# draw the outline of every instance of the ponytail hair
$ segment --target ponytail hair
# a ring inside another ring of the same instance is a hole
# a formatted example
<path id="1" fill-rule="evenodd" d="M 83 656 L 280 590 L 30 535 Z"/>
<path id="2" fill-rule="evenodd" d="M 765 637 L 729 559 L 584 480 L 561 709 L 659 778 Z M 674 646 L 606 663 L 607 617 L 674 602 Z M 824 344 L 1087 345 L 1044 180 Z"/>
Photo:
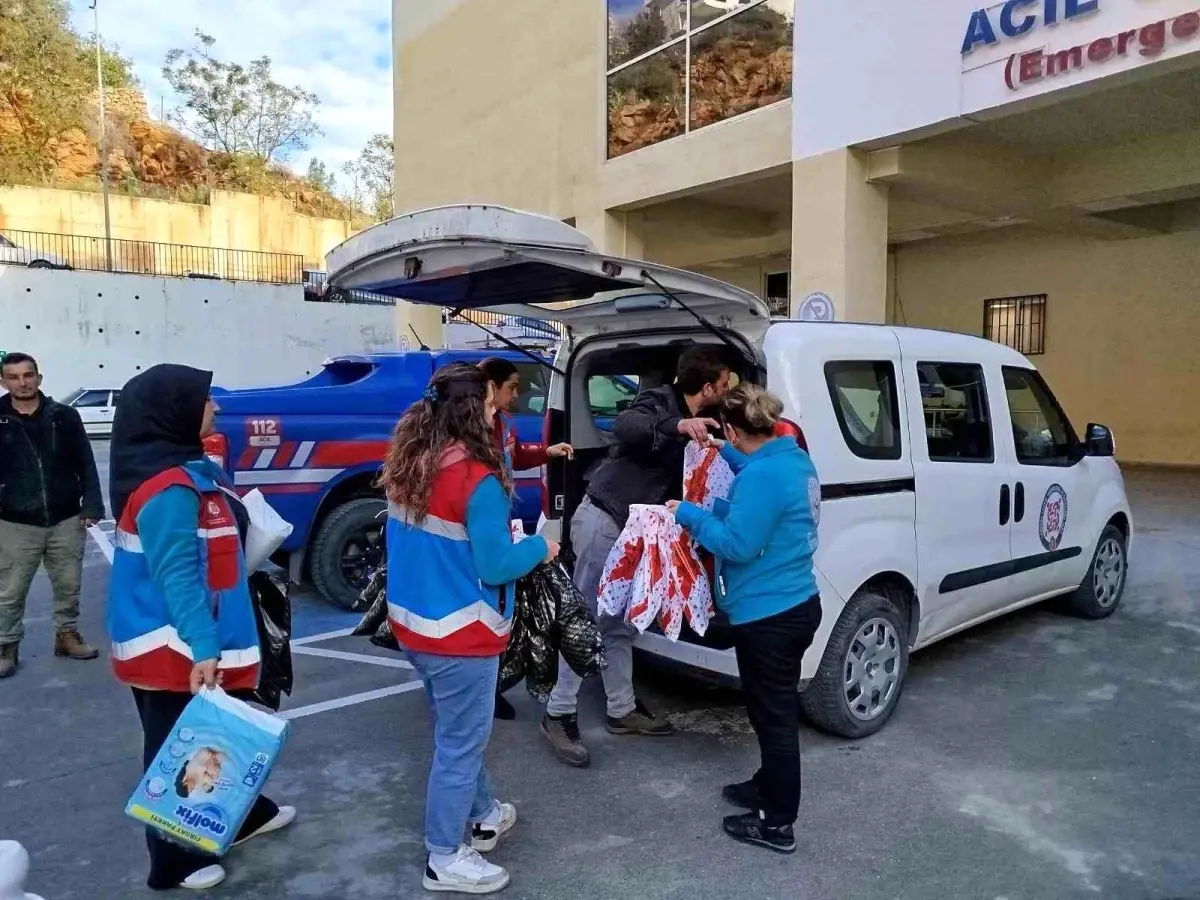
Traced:
<path id="1" fill-rule="evenodd" d="M 756 385 L 743 383 L 726 394 L 722 401 L 721 413 L 724 423 L 732 426 L 748 434 L 758 436 L 772 436 L 783 412 L 783 403 L 777 396 Z"/>

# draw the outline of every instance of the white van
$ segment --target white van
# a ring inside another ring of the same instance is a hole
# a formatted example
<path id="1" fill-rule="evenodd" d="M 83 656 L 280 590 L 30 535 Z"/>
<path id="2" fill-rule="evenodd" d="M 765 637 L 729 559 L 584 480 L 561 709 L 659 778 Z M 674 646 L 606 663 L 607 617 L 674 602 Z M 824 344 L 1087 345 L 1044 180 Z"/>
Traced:
<path id="1" fill-rule="evenodd" d="M 1031 362 L 1005 346 L 964 335 L 889 326 L 771 320 L 757 295 L 694 273 L 600 254 L 584 235 L 558 220 L 497 207 L 473 205 L 439 208 L 404 215 L 352 237 L 327 256 L 331 283 L 455 309 L 482 309 L 557 321 L 565 330 L 548 393 L 547 440 L 572 442 L 577 451 L 575 463 L 554 463 L 547 473 L 547 513 L 559 525 L 568 522 L 611 438 L 594 412 L 595 396 L 615 376 L 644 390 L 671 380 L 680 349 L 694 343 L 725 344 L 744 360 L 739 376 L 765 384 L 785 401 L 785 415 L 798 427 L 821 476 L 823 500 L 816 567 L 823 608 L 822 626 L 802 665 L 802 705 L 813 724 L 840 736 L 859 738 L 882 728 L 899 700 L 911 651 L 1014 609 L 1057 596 L 1079 617 L 1098 619 L 1113 613 L 1125 588 L 1132 520 L 1109 429 L 1089 424 L 1081 440 Z M 703 639 L 687 631 L 678 643 L 651 632 L 638 637 L 639 648 L 715 673 L 738 674 L 727 631 L 716 624 Z"/>

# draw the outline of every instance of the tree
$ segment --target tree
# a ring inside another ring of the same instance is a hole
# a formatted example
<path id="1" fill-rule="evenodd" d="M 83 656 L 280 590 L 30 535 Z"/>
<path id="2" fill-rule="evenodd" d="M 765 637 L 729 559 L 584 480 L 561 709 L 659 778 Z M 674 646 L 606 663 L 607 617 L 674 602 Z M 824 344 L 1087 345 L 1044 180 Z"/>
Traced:
<path id="1" fill-rule="evenodd" d="M 271 59 L 265 56 L 254 60 L 247 66 L 218 59 L 212 54 L 215 38 L 196 30 L 198 46 L 190 50 L 172 49 L 167 55 L 162 75 L 183 101 L 183 105 L 173 113 L 173 121 L 211 149 L 231 154 L 249 154 L 267 162 L 287 159 L 295 153 L 306 149 L 311 138 L 321 133 L 313 117 L 320 102 L 318 96 L 298 86 L 288 87 L 273 79 Z"/>
<path id="2" fill-rule="evenodd" d="M 56 162 L 50 143 L 71 128 L 95 128 L 92 101 L 97 92 L 94 46 L 70 29 L 67 0 L 0 0 L 0 126 L 0 179 L 47 179 L 55 172 Z M 123 87 L 133 83 L 127 62 L 114 52 L 102 52 L 107 87 Z"/>
<path id="3" fill-rule="evenodd" d="M 395 154 L 394 143 L 391 137 L 384 133 L 376 133 L 368 142 L 361 152 L 357 162 L 361 180 L 367 191 L 372 210 L 379 221 L 390 219 L 394 214 Z"/>
<path id="4" fill-rule="evenodd" d="M 324 162 L 315 157 L 311 157 L 304 181 L 314 190 L 332 194 L 335 188 L 336 178 L 334 173 L 330 171 Z"/>

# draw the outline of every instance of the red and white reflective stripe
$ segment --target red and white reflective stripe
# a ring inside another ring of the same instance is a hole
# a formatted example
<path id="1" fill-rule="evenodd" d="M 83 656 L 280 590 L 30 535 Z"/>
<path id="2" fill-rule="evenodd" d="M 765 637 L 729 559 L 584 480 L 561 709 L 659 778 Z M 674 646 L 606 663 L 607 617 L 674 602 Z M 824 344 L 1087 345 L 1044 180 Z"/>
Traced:
<path id="1" fill-rule="evenodd" d="M 299 446 L 289 465 L 294 469 L 304 468 L 307 464 L 317 442 L 311 441 L 302 441 Z"/>
<path id="2" fill-rule="evenodd" d="M 126 661 L 137 658 L 158 649 L 165 647 L 191 660 L 193 656 L 190 648 L 179 636 L 175 628 L 168 625 L 131 640 L 123 642 L 113 642 L 111 646 L 113 658 L 120 661 Z M 226 650 L 221 652 L 219 668 L 234 669 L 257 665 L 260 661 L 260 649 L 256 646 L 240 650 Z"/>
<path id="3" fill-rule="evenodd" d="M 388 603 L 388 612 L 390 620 L 414 633 L 427 638 L 436 640 L 445 638 L 476 622 L 480 623 L 498 637 L 506 637 L 510 633 L 512 623 L 484 601 L 477 602 L 436 620 L 427 618 L 394 604 Z"/>
<path id="4" fill-rule="evenodd" d="M 254 464 L 254 469 L 264 469 L 269 468 L 277 453 L 276 449 L 272 448 L 262 451 Z"/>
<path id="5" fill-rule="evenodd" d="M 224 527 L 210 529 L 198 528 L 197 535 L 204 540 L 225 537 L 239 537 L 239 531 L 237 526 L 228 526 Z"/>

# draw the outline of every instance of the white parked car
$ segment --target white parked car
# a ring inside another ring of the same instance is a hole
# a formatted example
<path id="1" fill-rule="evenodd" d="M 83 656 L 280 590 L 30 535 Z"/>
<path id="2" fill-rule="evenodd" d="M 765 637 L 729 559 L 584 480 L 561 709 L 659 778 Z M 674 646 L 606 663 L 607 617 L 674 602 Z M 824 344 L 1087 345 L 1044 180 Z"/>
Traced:
<path id="1" fill-rule="evenodd" d="M 83 422 L 86 433 L 92 437 L 107 437 L 111 435 L 116 408 L 120 398 L 121 390 L 81 388 L 68 396 L 63 402 L 77 410 Z"/>
<path id="2" fill-rule="evenodd" d="M 331 282 L 341 287 L 386 292 L 417 302 L 483 308 L 558 321 L 568 328 L 549 387 L 546 438 L 574 444 L 576 460 L 551 466 L 547 475 L 547 512 L 561 527 L 583 497 L 590 466 L 604 454 L 605 436 L 588 407 L 591 379 L 621 375 L 645 389 L 671 380 L 680 349 L 694 342 L 731 344 L 747 361 L 741 376 L 765 383 L 785 401 L 786 416 L 801 429 L 822 481 L 820 545 L 815 561 L 823 611 L 822 625 L 803 663 L 800 700 L 810 720 L 831 733 L 854 738 L 874 733 L 887 721 L 901 696 L 910 652 L 999 615 L 1054 597 L 1081 618 L 1102 619 L 1115 610 L 1126 584 L 1132 518 L 1109 429 L 1091 424 L 1080 438 L 1045 382 L 1028 359 L 1003 345 L 964 335 L 889 326 L 771 320 L 764 302 L 749 292 L 697 274 L 599 254 L 584 235 L 554 219 L 495 207 L 470 206 L 428 210 L 399 217 L 354 236 L 328 254 Z M 717 627 L 702 638 L 688 632 L 676 643 L 649 631 L 636 644 L 652 653 L 714 672 L 737 675 L 736 661 Z M 589 299 L 563 310 L 542 303 Z"/>
<path id="3" fill-rule="evenodd" d="M 41 250 L 22 247 L 0 234 L 0 264 L 8 264 L 23 265 L 32 268 L 70 268 L 65 260 L 58 255 Z"/>

